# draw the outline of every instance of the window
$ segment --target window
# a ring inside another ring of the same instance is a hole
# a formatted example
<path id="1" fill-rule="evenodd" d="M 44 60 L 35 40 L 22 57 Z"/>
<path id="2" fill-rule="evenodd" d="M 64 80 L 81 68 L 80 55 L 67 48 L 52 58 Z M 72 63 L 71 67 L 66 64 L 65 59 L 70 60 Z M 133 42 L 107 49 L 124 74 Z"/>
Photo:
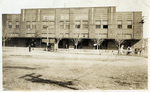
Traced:
<path id="1" fill-rule="evenodd" d="M 12 28 L 12 21 L 9 21 L 8 23 L 8 27 L 11 28 Z"/>
<path id="2" fill-rule="evenodd" d="M 108 21 L 107 20 L 103 20 L 103 27 L 104 29 L 108 29 Z"/>
<path id="3" fill-rule="evenodd" d="M 128 20 L 127 23 L 127 27 L 128 29 L 132 29 L 132 20 Z"/>
<path id="4" fill-rule="evenodd" d="M 104 30 L 105 29 L 108 29 L 108 25 L 103 25 Z"/>
<path id="5" fill-rule="evenodd" d="M 43 23 L 43 29 L 47 29 L 47 22 L 43 21 L 42 25 Z"/>
<path id="6" fill-rule="evenodd" d="M 29 29 L 30 29 L 30 21 L 27 21 L 26 24 L 26 28 Z"/>
<path id="7" fill-rule="evenodd" d="M 123 28 L 122 27 L 122 21 L 120 20 L 118 20 L 117 23 L 119 29 Z"/>
<path id="8" fill-rule="evenodd" d="M 43 29 L 47 29 L 47 25 L 43 25 Z"/>
<path id="9" fill-rule="evenodd" d="M 70 29 L 69 21 L 66 21 L 65 26 L 66 29 Z"/>
<path id="10" fill-rule="evenodd" d="M 64 21 L 60 21 L 59 23 L 60 27 L 60 29 L 64 29 Z"/>
<path id="11" fill-rule="evenodd" d="M 132 29 L 132 25 L 130 25 L 126 26 L 130 29 Z"/>
<path id="12" fill-rule="evenodd" d="M 80 29 L 80 21 L 78 20 L 79 21 L 75 21 L 75 27 L 76 29 Z"/>
<path id="13" fill-rule="evenodd" d="M 47 25 L 43 25 L 43 29 L 47 29 Z"/>
<path id="14" fill-rule="evenodd" d="M 95 22 L 96 26 L 95 25 L 96 29 L 100 29 L 101 27 L 100 23 L 101 25 L 101 21 L 100 20 L 96 20 Z"/>
<path id="15" fill-rule="evenodd" d="M 32 21 L 32 28 L 35 29 L 36 29 L 36 21 Z"/>
<path id="16" fill-rule="evenodd" d="M 88 21 L 87 20 L 83 20 L 83 29 L 88 29 Z"/>
<path id="17" fill-rule="evenodd" d="M 50 29 L 54 29 L 55 25 L 55 22 L 54 21 L 50 21 L 49 23 L 48 21 L 48 25 Z"/>
<path id="18" fill-rule="evenodd" d="M 48 26 L 48 29 L 54 29 L 54 21 L 50 21 L 46 22 L 48 21 L 43 21 L 43 29 L 47 29 Z"/>
<path id="19" fill-rule="evenodd" d="M 16 25 L 16 28 L 19 28 L 19 25 Z"/>
<path id="20" fill-rule="evenodd" d="M 121 29 L 122 27 L 122 25 L 118 25 L 118 28 Z"/>
<path id="21" fill-rule="evenodd" d="M 16 21 L 16 28 L 19 28 L 19 21 Z"/>

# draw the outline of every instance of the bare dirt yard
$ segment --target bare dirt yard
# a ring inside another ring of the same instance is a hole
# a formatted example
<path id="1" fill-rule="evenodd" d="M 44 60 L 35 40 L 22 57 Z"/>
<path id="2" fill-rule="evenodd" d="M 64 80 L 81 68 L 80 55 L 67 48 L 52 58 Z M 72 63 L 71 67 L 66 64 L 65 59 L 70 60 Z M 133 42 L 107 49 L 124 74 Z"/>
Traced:
<path id="1" fill-rule="evenodd" d="M 5 91 L 10 90 L 14 91 L 15 90 L 29 90 L 27 91 L 36 90 L 95 90 L 99 89 L 108 90 L 135 90 L 139 89 L 143 90 L 148 88 L 148 57 L 129 56 L 123 55 L 125 56 L 119 56 L 115 55 L 113 56 L 109 54 L 107 55 L 97 55 L 78 53 L 79 54 L 74 53 L 64 52 L 50 52 L 35 50 L 29 53 L 27 48 L 23 49 L 18 48 L 12 49 L 8 49 L 6 48 L 3 52 L 2 64 L 3 70 L 3 90 Z"/>

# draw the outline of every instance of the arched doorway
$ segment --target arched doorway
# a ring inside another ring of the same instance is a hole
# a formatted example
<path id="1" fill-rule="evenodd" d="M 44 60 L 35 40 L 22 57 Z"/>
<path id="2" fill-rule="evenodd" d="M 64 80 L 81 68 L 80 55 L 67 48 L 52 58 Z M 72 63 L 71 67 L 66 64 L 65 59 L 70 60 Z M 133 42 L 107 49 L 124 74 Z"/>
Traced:
<path id="1" fill-rule="evenodd" d="M 65 49 L 69 48 L 69 39 L 64 39 L 60 40 L 60 41 L 58 45 L 58 48 L 67 48 Z"/>

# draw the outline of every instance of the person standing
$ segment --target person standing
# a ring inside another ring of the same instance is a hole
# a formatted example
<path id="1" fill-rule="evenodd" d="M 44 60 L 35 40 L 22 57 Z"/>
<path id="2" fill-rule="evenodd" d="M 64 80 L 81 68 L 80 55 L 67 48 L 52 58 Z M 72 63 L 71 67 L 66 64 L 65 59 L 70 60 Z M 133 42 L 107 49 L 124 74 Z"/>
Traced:
<path id="1" fill-rule="evenodd" d="M 68 48 L 68 45 L 66 43 L 66 48 Z"/>
<path id="2" fill-rule="evenodd" d="M 27 46 L 29 47 L 29 52 L 31 52 L 31 45 Z"/>
<path id="3" fill-rule="evenodd" d="M 128 54 L 132 53 L 132 49 L 129 45 L 127 48 L 127 55 L 130 55 Z"/>
<path id="4" fill-rule="evenodd" d="M 51 44 L 49 43 L 48 47 L 48 51 L 52 50 L 51 49 Z"/>
<path id="5" fill-rule="evenodd" d="M 134 54 L 138 54 L 138 49 L 135 45 L 135 49 Z"/>
<path id="6" fill-rule="evenodd" d="M 123 54 L 123 53 L 124 49 L 123 51 L 124 45 L 121 45 L 120 52 L 122 56 Z"/>

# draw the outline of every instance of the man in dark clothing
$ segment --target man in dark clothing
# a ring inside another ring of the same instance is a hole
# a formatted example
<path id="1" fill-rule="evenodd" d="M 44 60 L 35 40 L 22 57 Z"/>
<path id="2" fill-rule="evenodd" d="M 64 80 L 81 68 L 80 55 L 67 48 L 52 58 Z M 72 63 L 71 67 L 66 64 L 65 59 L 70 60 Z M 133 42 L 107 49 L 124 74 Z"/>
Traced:
<path id="1" fill-rule="evenodd" d="M 31 46 L 29 44 L 29 52 L 31 52 Z"/>
<path id="2" fill-rule="evenodd" d="M 128 45 L 127 51 L 127 55 L 130 55 L 128 54 L 132 53 L 132 48 L 129 46 Z"/>
<path id="3" fill-rule="evenodd" d="M 49 43 L 47 47 L 48 51 L 52 50 L 51 49 L 51 44 Z"/>

